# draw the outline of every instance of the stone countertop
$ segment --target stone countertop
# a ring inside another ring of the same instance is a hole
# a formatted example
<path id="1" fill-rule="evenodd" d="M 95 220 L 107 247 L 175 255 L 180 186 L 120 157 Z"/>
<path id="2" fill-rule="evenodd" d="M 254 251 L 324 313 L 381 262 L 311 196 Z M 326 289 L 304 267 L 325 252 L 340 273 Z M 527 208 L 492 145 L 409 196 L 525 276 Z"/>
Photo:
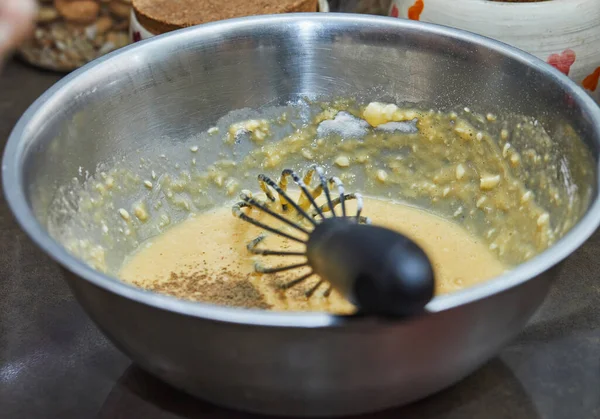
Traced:
<path id="1" fill-rule="evenodd" d="M 257 418 L 250 415 L 224 410 L 186 396 L 153 378 L 134 365 L 104 338 L 75 301 L 55 265 L 19 230 L 3 200 L 0 211 L 0 418 L 99 418 L 124 418 L 165 419 L 187 418 L 218 419 Z M 384 419 L 388 418 L 419 419 L 447 418 L 524 419 L 583 419 L 600 418 L 600 246 L 600 233 L 596 233 L 589 242 L 568 260 L 544 307 L 517 340 L 475 374 L 452 388 L 414 405 L 361 418 Z M 39 71 L 11 61 L 0 74 L 0 137 L 4 142 L 17 119 L 41 93 L 59 79 L 58 75 Z"/>

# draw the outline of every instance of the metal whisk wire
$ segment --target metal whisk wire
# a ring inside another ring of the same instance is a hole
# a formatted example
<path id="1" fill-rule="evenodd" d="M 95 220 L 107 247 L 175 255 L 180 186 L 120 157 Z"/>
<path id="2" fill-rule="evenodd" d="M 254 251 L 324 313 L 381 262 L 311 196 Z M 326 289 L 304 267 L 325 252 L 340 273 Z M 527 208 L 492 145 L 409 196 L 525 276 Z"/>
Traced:
<path id="1" fill-rule="evenodd" d="M 344 186 L 338 177 L 326 178 L 324 170 L 317 165 L 310 167 L 303 179 L 291 169 L 284 169 L 278 182 L 261 173 L 258 177 L 259 186 L 271 203 L 277 203 L 273 190 L 278 194 L 282 213 L 286 213 L 291 205 L 299 217 L 298 222 L 290 220 L 254 197 L 249 193 L 242 192 L 240 196 L 241 201 L 234 205 L 232 209 L 233 215 L 271 233 L 307 246 L 308 238 L 318 223 L 314 218 L 327 219 L 326 213 L 330 212 L 333 218 L 338 217 L 335 210 L 336 206 L 340 205 L 342 210 L 342 217 L 352 219 L 357 223 L 370 223 L 369 219 L 361 216 L 363 208 L 363 202 L 361 194 L 346 194 Z M 262 234 L 247 244 L 247 249 L 251 254 L 266 256 L 306 256 L 306 251 L 284 251 L 259 248 L 266 236 Z M 242 208 L 257 209 L 306 236 L 302 238 L 266 224 L 247 214 Z M 255 266 L 255 272 L 267 274 L 278 273 L 311 266 L 305 260 L 304 262 L 275 267 L 266 267 L 257 262 Z M 289 289 L 303 282 L 315 274 L 312 269 L 284 285 L 282 289 Z M 301 192 L 298 202 L 294 201 L 287 192 L 289 178 L 299 187 Z M 346 200 L 356 200 L 357 204 L 356 214 L 351 217 L 347 217 Z M 321 279 L 306 292 L 307 297 L 311 296 L 326 282 Z M 308 186 L 316 172 L 319 182 L 314 189 L 310 190 Z M 335 186 L 340 194 L 333 200 L 331 196 L 330 186 Z M 326 203 L 319 206 L 316 200 L 324 192 Z M 328 297 L 332 289 L 330 285 L 323 295 Z M 309 229 L 301 224 L 303 220 L 309 223 Z"/>

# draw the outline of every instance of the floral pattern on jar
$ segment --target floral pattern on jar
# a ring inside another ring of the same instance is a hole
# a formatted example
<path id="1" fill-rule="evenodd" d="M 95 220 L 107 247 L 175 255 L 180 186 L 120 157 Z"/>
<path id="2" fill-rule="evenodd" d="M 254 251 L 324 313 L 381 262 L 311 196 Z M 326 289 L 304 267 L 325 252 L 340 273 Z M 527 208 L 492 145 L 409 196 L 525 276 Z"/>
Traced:
<path id="1" fill-rule="evenodd" d="M 600 103 L 600 90 L 598 86 L 600 75 L 600 10 L 599 0 L 502 1 L 479 0 L 393 0 L 388 12 L 390 16 L 433 23 L 465 30 L 496 39 L 528 52 L 551 65 L 577 83 L 591 95 L 596 101 Z"/>

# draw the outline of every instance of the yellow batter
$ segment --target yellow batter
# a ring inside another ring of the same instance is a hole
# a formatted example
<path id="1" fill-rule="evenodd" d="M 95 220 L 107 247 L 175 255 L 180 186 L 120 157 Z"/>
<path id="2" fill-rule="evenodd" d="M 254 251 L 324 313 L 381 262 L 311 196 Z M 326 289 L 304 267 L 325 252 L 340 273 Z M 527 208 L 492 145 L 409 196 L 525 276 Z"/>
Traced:
<path id="1" fill-rule="evenodd" d="M 299 311 L 327 311 L 337 313 L 351 313 L 354 308 L 334 291 L 326 298 L 327 285 L 323 285 L 310 299 L 304 295 L 319 279 L 314 277 L 291 289 L 282 292 L 282 285 L 300 276 L 302 271 L 287 272 L 274 275 L 259 275 L 254 273 L 254 263 L 257 259 L 269 266 L 292 263 L 295 259 L 253 256 L 248 253 L 245 245 L 259 234 L 261 230 L 232 216 L 230 205 L 196 215 L 143 245 L 124 265 L 120 273 L 121 279 L 141 287 L 187 299 L 229 305 Z M 437 282 L 436 293 L 446 293 L 465 288 L 503 273 L 506 268 L 486 246 L 460 226 L 423 210 L 390 201 L 366 198 L 364 204 L 364 214 L 370 217 L 374 224 L 397 230 L 412 238 L 426 251 L 433 263 Z M 266 248 L 293 248 L 293 242 L 270 237 L 262 244 Z M 253 209 L 250 214 L 254 217 L 272 223 L 272 219 Z M 349 202 L 349 212 L 354 206 Z"/>

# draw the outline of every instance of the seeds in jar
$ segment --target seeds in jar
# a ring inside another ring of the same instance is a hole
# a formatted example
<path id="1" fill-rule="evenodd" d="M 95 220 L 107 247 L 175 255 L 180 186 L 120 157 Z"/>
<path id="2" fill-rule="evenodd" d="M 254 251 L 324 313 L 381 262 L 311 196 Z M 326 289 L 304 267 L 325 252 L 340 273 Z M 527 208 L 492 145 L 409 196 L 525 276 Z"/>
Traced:
<path id="1" fill-rule="evenodd" d="M 52 70 L 61 71 L 70 71 L 83 65 L 90 61 L 116 49 L 126 46 L 129 42 L 128 31 L 129 13 L 131 6 L 129 0 L 53 0 L 40 3 L 36 24 L 36 28 L 32 37 L 20 47 L 19 52 L 20 56 L 31 64 Z"/>
<path id="2" fill-rule="evenodd" d="M 89 24 L 94 22 L 98 17 L 100 10 L 100 4 L 93 0 L 54 0 L 54 6 L 60 15 L 68 22 L 78 24 Z"/>

